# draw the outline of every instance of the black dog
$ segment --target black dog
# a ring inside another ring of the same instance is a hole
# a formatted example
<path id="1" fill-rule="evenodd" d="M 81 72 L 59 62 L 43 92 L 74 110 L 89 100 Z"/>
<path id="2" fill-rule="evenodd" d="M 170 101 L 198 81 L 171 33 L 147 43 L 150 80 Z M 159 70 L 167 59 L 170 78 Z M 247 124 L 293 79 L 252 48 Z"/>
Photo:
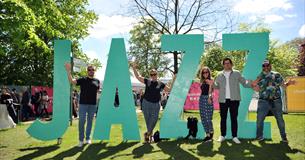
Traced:
<path id="1" fill-rule="evenodd" d="M 189 130 L 189 131 L 188 135 L 184 138 L 187 139 L 191 136 L 194 138 L 196 138 L 198 130 L 197 124 L 198 122 L 197 118 L 193 117 L 188 117 L 187 120 L 187 127 Z"/>

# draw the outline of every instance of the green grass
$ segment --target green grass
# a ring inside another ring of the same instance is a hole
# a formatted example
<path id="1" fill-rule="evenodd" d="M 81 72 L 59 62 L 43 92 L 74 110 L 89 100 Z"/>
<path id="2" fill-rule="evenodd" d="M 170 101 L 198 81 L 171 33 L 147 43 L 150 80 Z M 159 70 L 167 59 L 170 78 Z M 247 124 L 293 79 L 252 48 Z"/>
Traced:
<path id="1" fill-rule="evenodd" d="M 263 159 L 273 160 L 298 159 L 302 160 L 305 159 L 305 114 L 289 114 L 284 116 L 289 141 L 289 145 L 280 143 L 280 136 L 274 117 L 268 117 L 267 120 L 272 122 L 272 141 L 259 142 L 245 139 L 241 140 L 242 144 L 238 145 L 229 140 L 221 144 L 215 141 L 211 143 L 203 143 L 199 140 L 186 140 L 182 139 L 165 141 L 151 144 L 143 144 L 142 142 L 134 141 L 123 142 L 122 138 L 121 127 L 118 125 L 113 126 L 111 133 L 111 139 L 108 141 L 93 141 L 93 144 L 80 148 L 76 147 L 78 141 L 77 120 L 73 121 L 73 125 L 69 127 L 63 138 L 62 144 L 58 145 L 56 140 L 52 141 L 43 142 L 30 137 L 25 130 L 30 126 L 27 124 L 18 125 L 15 129 L 4 130 L 0 131 L 0 160 L 23 159 L 29 160 L 36 159 L 83 159 L 87 160 L 98 159 L 145 159 L 149 160 L 162 159 L 177 159 L 181 160 L 196 159 L 258 159 L 265 160 Z M 214 114 L 213 120 L 215 129 L 215 137 L 219 137 L 219 112 Z M 145 125 L 142 113 L 138 113 L 138 117 L 141 134 L 145 131 Z M 191 115 L 199 117 L 198 112 L 191 112 L 184 115 L 185 118 Z M 248 116 L 251 120 L 255 120 L 256 114 L 252 113 Z"/>

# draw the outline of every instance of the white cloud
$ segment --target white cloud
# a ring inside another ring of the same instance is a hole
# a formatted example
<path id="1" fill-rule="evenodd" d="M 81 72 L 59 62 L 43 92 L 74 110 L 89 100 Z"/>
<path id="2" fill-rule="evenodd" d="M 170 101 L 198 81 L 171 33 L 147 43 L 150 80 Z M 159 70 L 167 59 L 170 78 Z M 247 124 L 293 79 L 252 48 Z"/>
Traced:
<path id="1" fill-rule="evenodd" d="M 234 7 L 234 11 L 235 11 L 242 14 L 262 14 L 269 13 L 270 11 L 278 9 L 287 11 L 288 10 L 293 8 L 293 5 L 288 1 L 290 0 L 240 0 L 239 2 L 238 0 Z"/>
<path id="2" fill-rule="evenodd" d="M 299 35 L 302 37 L 305 37 L 305 24 L 303 24 L 299 31 Z"/>
<path id="3" fill-rule="evenodd" d="M 264 19 L 265 23 L 270 23 L 268 24 L 272 23 L 284 20 L 284 18 L 283 17 L 278 15 L 273 14 L 271 15 L 266 15 Z"/>
<path id="4" fill-rule="evenodd" d="M 297 17 L 297 14 L 285 14 L 284 17 L 288 18 L 292 18 Z"/>
<path id="5" fill-rule="evenodd" d="M 132 28 L 133 24 L 134 24 L 138 21 L 135 19 L 136 18 L 119 15 L 108 16 L 104 15 L 99 15 L 99 19 L 97 23 L 93 25 L 93 26 L 89 31 L 90 35 L 88 36 L 91 37 L 99 39 L 103 39 L 108 37 L 112 37 L 114 35 L 118 35 L 116 34 L 123 35 L 128 34 L 128 33 Z"/>

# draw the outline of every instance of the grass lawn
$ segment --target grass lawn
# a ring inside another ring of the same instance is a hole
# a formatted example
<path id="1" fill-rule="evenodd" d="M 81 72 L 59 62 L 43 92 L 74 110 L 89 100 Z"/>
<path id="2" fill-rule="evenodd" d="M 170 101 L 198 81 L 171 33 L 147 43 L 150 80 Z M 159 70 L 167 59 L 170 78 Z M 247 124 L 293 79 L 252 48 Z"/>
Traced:
<path id="1" fill-rule="evenodd" d="M 290 159 L 305 160 L 305 114 L 289 114 L 284 115 L 289 142 L 289 145 L 280 143 L 280 135 L 274 117 L 268 117 L 267 120 L 272 122 L 272 141 L 259 142 L 245 139 L 241 140 L 242 144 L 238 145 L 229 140 L 220 144 L 215 140 L 220 134 L 219 124 L 220 116 L 217 110 L 213 118 L 215 133 L 214 141 L 210 143 L 203 143 L 199 140 L 186 140 L 182 139 L 163 141 L 158 143 L 148 144 L 143 144 L 142 142 L 134 141 L 123 142 L 122 137 L 121 128 L 118 124 L 113 126 L 111 132 L 111 140 L 107 141 L 93 141 L 93 144 L 84 146 L 83 148 L 76 147 L 78 141 L 77 120 L 73 120 L 73 125 L 69 127 L 63 138 L 62 144 L 58 145 L 56 140 L 52 141 L 43 142 L 30 137 L 26 131 L 30 124 L 19 124 L 16 129 L 0 130 L 0 160 L 23 159 L 27 160 L 40 159 L 83 159 L 87 160 L 100 159 L 145 159 L 149 160 L 162 159 L 176 159 L 180 160 L 199 159 L 229 159 L 240 160 L 240 159 L 281 160 Z M 145 132 L 145 124 L 143 114 L 139 112 L 138 117 L 141 135 Z M 200 117 L 198 112 L 186 113 L 183 115 L 186 119 L 189 115 Z M 256 113 L 251 113 L 249 116 L 250 120 L 255 120 Z"/>

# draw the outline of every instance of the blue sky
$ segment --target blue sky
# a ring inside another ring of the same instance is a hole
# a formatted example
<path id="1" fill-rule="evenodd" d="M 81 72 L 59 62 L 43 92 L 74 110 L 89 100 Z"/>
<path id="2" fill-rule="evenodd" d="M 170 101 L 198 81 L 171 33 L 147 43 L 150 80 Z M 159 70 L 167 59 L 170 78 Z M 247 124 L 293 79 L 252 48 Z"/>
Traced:
<path id="1" fill-rule="evenodd" d="M 305 0 L 227 0 L 231 7 L 233 14 L 238 16 L 239 22 L 246 22 L 251 23 L 258 19 L 262 19 L 272 30 L 270 38 L 279 40 L 283 42 L 290 40 L 296 37 L 305 37 Z M 137 21 L 137 17 L 128 16 L 128 5 L 133 0 L 89 0 L 89 4 L 88 8 L 94 10 L 99 16 L 99 21 L 90 28 L 90 35 L 81 41 L 81 46 L 84 52 L 91 58 L 98 58 L 103 64 L 103 68 L 97 71 L 96 76 L 98 79 L 103 80 L 107 61 L 107 55 L 109 51 L 111 40 L 111 38 L 124 38 L 125 40 L 126 49 L 128 49 L 128 40 L 129 36 L 128 32 Z M 136 81 L 132 78 L 130 79 L 134 82 Z"/>

